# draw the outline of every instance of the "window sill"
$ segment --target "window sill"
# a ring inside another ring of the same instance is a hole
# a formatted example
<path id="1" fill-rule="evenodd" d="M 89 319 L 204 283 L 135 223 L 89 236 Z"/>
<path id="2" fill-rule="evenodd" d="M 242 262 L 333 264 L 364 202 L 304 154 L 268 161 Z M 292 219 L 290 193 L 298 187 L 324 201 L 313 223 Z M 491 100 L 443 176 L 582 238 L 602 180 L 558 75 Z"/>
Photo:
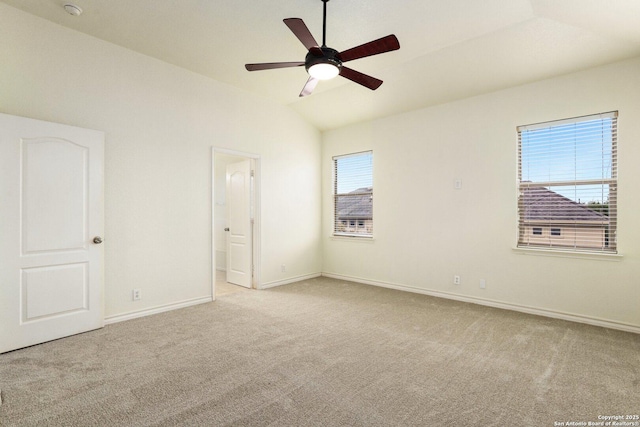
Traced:
<path id="1" fill-rule="evenodd" d="M 331 235 L 330 238 L 331 240 L 342 241 L 347 241 L 363 243 L 374 243 L 374 238 L 371 236 L 366 236 L 346 235 Z"/>
<path id="2" fill-rule="evenodd" d="M 600 253 L 584 251 L 575 251 L 540 248 L 535 248 L 513 247 L 512 251 L 520 255 L 546 256 L 551 257 L 555 257 L 581 259 L 607 261 L 622 261 L 624 255 L 613 253 Z"/>

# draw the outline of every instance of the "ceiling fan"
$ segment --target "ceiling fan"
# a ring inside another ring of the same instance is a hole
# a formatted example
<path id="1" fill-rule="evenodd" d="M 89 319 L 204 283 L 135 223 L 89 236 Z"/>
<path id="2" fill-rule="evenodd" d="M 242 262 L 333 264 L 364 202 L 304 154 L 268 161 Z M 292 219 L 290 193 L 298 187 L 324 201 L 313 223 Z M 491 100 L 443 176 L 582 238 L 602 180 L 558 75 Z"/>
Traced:
<path id="1" fill-rule="evenodd" d="M 248 71 L 254 71 L 281 68 L 304 66 L 310 76 L 301 92 L 300 97 L 310 95 L 320 80 L 327 80 L 339 75 L 372 90 L 377 89 L 383 81 L 344 66 L 343 63 L 354 60 L 395 50 L 400 48 L 399 42 L 395 35 L 389 35 L 341 52 L 326 46 L 326 9 L 328 0 L 321 0 L 323 4 L 323 34 L 322 45 L 320 47 L 301 18 L 288 18 L 283 21 L 308 50 L 305 61 L 249 64 L 244 65 Z"/>

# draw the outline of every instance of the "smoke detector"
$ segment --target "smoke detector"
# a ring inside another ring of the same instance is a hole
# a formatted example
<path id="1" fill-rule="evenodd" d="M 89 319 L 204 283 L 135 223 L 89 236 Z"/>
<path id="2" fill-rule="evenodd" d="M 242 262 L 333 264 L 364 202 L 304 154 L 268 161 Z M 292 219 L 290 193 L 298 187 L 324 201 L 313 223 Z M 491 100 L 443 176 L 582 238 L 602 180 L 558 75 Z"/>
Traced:
<path id="1" fill-rule="evenodd" d="M 66 12 L 73 16 L 79 16 L 81 15 L 83 11 L 80 7 L 76 5 L 71 3 L 68 3 L 63 6 Z"/>

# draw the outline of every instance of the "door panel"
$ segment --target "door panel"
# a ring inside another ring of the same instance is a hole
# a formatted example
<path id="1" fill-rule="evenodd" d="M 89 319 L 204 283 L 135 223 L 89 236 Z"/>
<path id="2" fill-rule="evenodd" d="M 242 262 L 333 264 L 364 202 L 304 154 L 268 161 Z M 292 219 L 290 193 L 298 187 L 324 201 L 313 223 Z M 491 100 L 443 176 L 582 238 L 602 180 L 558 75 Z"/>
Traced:
<path id="1" fill-rule="evenodd" d="M 54 266 L 30 268 L 22 269 L 21 285 L 22 289 L 22 322 L 24 323 L 35 320 L 80 311 L 87 311 L 89 307 L 88 300 L 88 290 L 87 263 L 79 263 Z"/>
<path id="2" fill-rule="evenodd" d="M 88 149 L 65 140 L 45 139 L 30 139 L 22 142 L 21 168 L 22 172 L 20 189 L 23 215 L 22 228 L 23 254 L 36 252 L 86 249 L 87 235 L 85 216 L 88 206 L 87 192 L 85 187 L 88 170 Z"/>
<path id="3" fill-rule="evenodd" d="M 93 237 L 103 235 L 103 177 L 104 133 L 96 131 L 0 114 L 0 219 L 0 343 L 0 353 L 97 328 L 103 327 L 103 246 L 93 243 Z"/>
<path id="4" fill-rule="evenodd" d="M 251 212 L 251 161 L 248 159 L 243 161 L 227 165 L 226 179 L 227 183 L 226 193 L 228 210 L 227 215 L 228 230 L 227 243 L 227 282 L 250 288 L 252 280 L 252 235 Z"/>

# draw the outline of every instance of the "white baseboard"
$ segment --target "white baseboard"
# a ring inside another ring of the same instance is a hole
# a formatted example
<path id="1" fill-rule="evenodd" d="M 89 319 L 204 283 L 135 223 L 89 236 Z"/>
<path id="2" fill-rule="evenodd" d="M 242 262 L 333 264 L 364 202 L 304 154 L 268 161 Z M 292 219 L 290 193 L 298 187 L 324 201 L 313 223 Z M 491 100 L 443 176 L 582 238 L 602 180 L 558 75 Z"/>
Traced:
<path id="1" fill-rule="evenodd" d="M 274 281 L 260 284 L 257 289 L 266 289 L 274 287 L 288 284 L 300 281 L 305 280 L 316 278 L 321 276 L 321 273 L 314 273 L 306 275 L 298 276 L 278 281 Z"/>
<path id="2" fill-rule="evenodd" d="M 147 316 L 173 310 L 179 309 L 204 303 L 212 302 L 213 298 L 210 296 L 202 297 L 164 305 L 133 312 L 106 317 L 104 320 L 105 325 L 107 325 L 133 319 Z"/>
<path id="3" fill-rule="evenodd" d="M 619 322 L 593 317 L 527 306 L 503 302 L 489 299 L 473 297 L 441 291 L 426 289 L 356 277 L 338 274 L 323 272 L 321 276 L 348 281 L 376 286 L 443 298 L 514 311 L 586 324 L 640 334 L 640 327 L 636 325 Z"/>

